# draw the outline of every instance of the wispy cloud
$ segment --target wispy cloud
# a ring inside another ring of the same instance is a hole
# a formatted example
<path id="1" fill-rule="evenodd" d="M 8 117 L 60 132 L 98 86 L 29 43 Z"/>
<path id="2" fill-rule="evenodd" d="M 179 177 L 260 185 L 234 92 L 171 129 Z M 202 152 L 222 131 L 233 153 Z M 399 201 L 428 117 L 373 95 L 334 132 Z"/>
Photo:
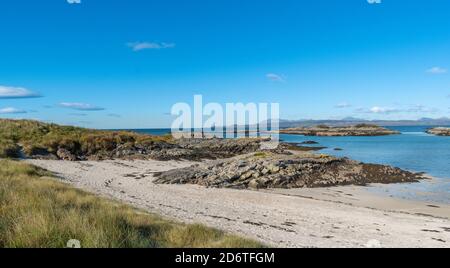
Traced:
<path id="1" fill-rule="evenodd" d="M 434 74 L 444 74 L 448 72 L 448 70 L 444 68 L 436 66 L 437 67 L 433 67 L 427 70 L 427 73 Z"/>
<path id="2" fill-rule="evenodd" d="M 0 86 L 0 99 L 9 99 L 30 98 L 34 98 L 43 97 L 39 94 L 31 91 L 25 88 L 19 87 Z"/>
<path id="3" fill-rule="evenodd" d="M 378 114 L 385 114 L 406 113 L 412 113 L 427 114 L 439 112 L 439 109 L 435 108 L 427 107 L 423 105 L 413 105 L 409 106 L 402 106 L 401 108 L 397 107 L 388 107 L 376 106 L 369 108 L 360 107 L 355 111 L 359 113 Z"/>
<path id="4" fill-rule="evenodd" d="M 0 109 L 0 114 L 24 114 L 28 112 L 24 110 L 11 107 L 8 107 Z"/>
<path id="5" fill-rule="evenodd" d="M 351 104 L 346 102 L 341 102 L 343 103 L 337 103 L 339 104 L 335 105 L 335 109 L 336 108 L 340 109 L 349 108 L 353 106 Z"/>
<path id="6" fill-rule="evenodd" d="M 406 112 L 413 113 L 435 113 L 439 111 L 439 109 L 427 107 L 423 105 L 413 105 L 413 106 L 407 109 L 406 108 Z"/>
<path id="7" fill-rule="evenodd" d="M 105 110 L 104 108 L 89 104 L 83 103 L 74 103 L 64 102 L 59 104 L 61 105 L 59 106 L 66 108 L 68 108 L 81 111 L 100 111 Z"/>
<path id="8" fill-rule="evenodd" d="M 109 114 L 107 114 L 107 116 L 116 118 L 120 118 L 121 116 L 122 115 L 111 113 Z"/>
<path id="9" fill-rule="evenodd" d="M 266 78 L 270 80 L 270 81 L 279 82 L 286 82 L 286 79 L 281 75 L 280 75 L 273 73 L 268 73 L 267 75 L 266 73 Z"/>
<path id="10" fill-rule="evenodd" d="M 379 114 L 386 114 L 397 113 L 401 111 L 400 109 L 388 107 L 383 107 L 375 106 L 371 108 L 368 110 L 372 113 Z"/>
<path id="11" fill-rule="evenodd" d="M 163 43 L 153 42 L 129 42 L 131 43 L 127 43 L 127 46 L 131 48 L 132 50 L 136 52 L 149 49 L 163 49 L 174 48 L 176 45 L 173 43 L 169 43 L 161 42 Z"/>
<path id="12" fill-rule="evenodd" d="M 389 114 L 401 112 L 401 110 L 397 108 L 387 107 L 373 106 L 375 107 L 367 108 L 359 108 L 355 111 L 357 112 L 360 113 L 364 113 L 381 114 Z"/>
<path id="13" fill-rule="evenodd" d="M 88 115 L 84 113 L 83 113 L 70 113 L 69 116 L 83 117 Z"/>

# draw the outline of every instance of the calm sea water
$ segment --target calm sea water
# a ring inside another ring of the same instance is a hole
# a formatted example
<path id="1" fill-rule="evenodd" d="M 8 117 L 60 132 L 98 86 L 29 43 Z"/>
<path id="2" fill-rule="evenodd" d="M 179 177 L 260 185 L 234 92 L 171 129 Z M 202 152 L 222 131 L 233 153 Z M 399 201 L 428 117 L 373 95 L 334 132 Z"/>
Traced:
<path id="1" fill-rule="evenodd" d="M 281 139 L 287 142 L 317 141 L 320 146 L 329 147 L 320 152 L 337 156 L 348 157 L 355 160 L 370 163 L 385 164 L 416 172 L 424 172 L 434 177 L 434 180 L 411 184 L 399 184 L 384 186 L 374 186 L 370 190 L 387 195 L 408 199 L 431 201 L 437 202 L 450 203 L 450 137 L 440 137 L 426 134 L 425 132 L 429 127 L 416 126 L 412 127 L 388 127 L 403 133 L 398 135 L 375 137 L 307 137 L 296 135 L 281 135 Z M 335 147 L 343 149 L 342 151 L 334 151 Z"/>
<path id="2" fill-rule="evenodd" d="M 401 198 L 446 203 L 450 204 L 450 137 L 440 137 L 426 134 L 425 132 L 428 127 L 417 126 L 409 127 L 388 127 L 403 133 L 398 135 L 375 137 L 307 137 L 299 135 L 280 135 L 281 139 L 286 142 L 299 143 L 306 141 L 316 141 L 321 146 L 328 147 L 320 152 L 323 153 L 345 157 L 364 162 L 382 164 L 394 166 L 407 170 L 418 172 L 424 172 L 434 177 L 435 179 L 418 183 L 410 184 L 398 184 L 383 186 L 374 186 L 369 190 L 382 194 Z M 141 133 L 145 133 L 159 135 L 170 133 L 169 129 L 152 129 L 150 130 L 134 130 Z M 341 148 L 343 151 L 335 151 L 334 148 Z"/>

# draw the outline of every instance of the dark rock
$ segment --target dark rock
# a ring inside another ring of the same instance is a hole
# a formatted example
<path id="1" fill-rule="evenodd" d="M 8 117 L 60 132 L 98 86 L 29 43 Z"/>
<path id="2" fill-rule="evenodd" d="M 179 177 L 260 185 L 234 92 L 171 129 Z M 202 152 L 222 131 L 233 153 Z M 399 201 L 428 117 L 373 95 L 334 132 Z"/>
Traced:
<path id="1" fill-rule="evenodd" d="M 336 127 L 323 126 L 290 128 L 280 130 L 280 134 L 291 134 L 309 136 L 382 136 L 389 135 L 400 134 L 400 132 L 373 125 L 362 124 L 362 125 Z"/>
<path id="2" fill-rule="evenodd" d="M 365 185 L 369 183 L 391 183 L 416 182 L 424 178 L 422 174 L 414 173 L 388 166 L 361 163 L 344 158 L 337 158 L 323 155 L 317 156 L 291 156 L 272 154 L 265 158 L 255 157 L 236 158 L 225 160 L 217 160 L 210 163 L 159 173 L 155 183 L 174 184 L 196 184 L 210 187 L 233 188 L 250 188 L 254 189 L 269 188 L 282 188 L 321 187 L 343 185 Z"/>
<path id="3" fill-rule="evenodd" d="M 437 127 L 439 128 L 434 128 L 427 130 L 427 133 L 430 134 L 440 136 L 450 136 L 450 128 L 448 127 Z"/>
<path id="4" fill-rule="evenodd" d="M 296 143 L 282 143 L 279 145 L 280 149 L 291 151 L 299 151 L 303 152 L 314 151 L 319 151 L 327 148 L 328 147 L 310 146 L 301 146 L 300 144 Z"/>
<path id="5" fill-rule="evenodd" d="M 56 154 L 59 158 L 59 159 L 69 161 L 76 161 L 77 159 L 78 158 L 69 151 L 68 150 L 63 148 L 59 148 Z"/>
<path id="6" fill-rule="evenodd" d="M 318 142 L 314 141 L 305 141 L 298 144 L 310 145 L 319 144 Z"/>

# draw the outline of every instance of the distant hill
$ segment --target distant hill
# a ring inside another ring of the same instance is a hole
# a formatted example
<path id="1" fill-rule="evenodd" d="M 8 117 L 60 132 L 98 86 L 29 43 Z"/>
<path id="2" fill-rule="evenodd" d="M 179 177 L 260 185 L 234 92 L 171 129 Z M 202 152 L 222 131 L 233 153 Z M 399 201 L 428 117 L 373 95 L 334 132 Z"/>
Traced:
<path id="1" fill-rule="evenodd" d="M 342 126 L 360 124 L 372 124 L 382 126 L 450 126 L 450 118 L 440 118 L 436 119 L 428 118 L 424 118 L 417 120 L 368 120 L 350 117 L 339 120 L 280 120 L 280 128 L 304 127 L 320 125 L 338 126 Z"/>

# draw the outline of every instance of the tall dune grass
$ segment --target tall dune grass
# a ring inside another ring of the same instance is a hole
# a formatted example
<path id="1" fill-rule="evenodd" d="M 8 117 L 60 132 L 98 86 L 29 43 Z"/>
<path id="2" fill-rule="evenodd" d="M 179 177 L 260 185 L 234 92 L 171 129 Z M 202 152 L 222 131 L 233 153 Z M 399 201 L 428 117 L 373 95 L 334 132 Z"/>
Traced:
<path id="1" fill-rule="evenodd" d="M 124 205 L 95 196 L 73 188 L 57 181 L 49 172 L 22 162 L 7 160 L 0 160 L 0 248 L 57 248 L 66 247 L 68 241 L 72 239 L 80 240 L 82 248 L 150 248 L 173 247 L 198 247 L 202 248 L 233 247 L 241 248 L 248 247 L 261 247 L 262 244 L 199 225 L 187 225 L 173 222 L 155 215 L 151 215 Z"/>

